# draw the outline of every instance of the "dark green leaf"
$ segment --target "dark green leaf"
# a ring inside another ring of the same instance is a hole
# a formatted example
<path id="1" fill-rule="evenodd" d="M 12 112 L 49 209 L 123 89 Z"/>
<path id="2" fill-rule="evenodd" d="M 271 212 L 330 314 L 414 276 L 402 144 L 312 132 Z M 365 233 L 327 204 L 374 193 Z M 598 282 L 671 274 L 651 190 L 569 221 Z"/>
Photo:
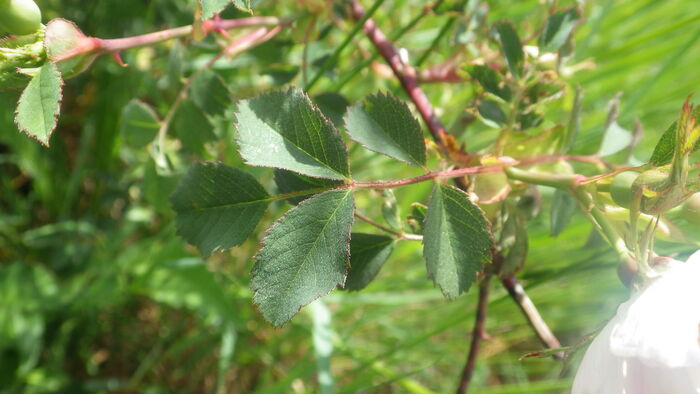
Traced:
<path id="1" fill-rule="evenodd" d="M 134 99 L 128 103 L 122 112 L 120 131 L 122 136 L 127 144 L 136 147 L 143 147 L 150 143 L 155 137 L 158 132 L 160 125 L 157 114 L 151 107 L 137 99 Z"/>
<path id="2" fill-rule="evenodd" d="M 331 119 L 334 125 L 338 128 L 344 125 L 343 117 L 350 103 L 342 95 L 335 93 L 329 92 L 320 94 L 314 97 L 314 102 L 316 102 L 319 108 L 325 116 Z"/>
<path id="3" fill-rule="evenodd" d="M 490 261 L 493 242 L 489 229 L 489 225 L 482 212 L 475 204 L 471 202 L 465 193 L 452 187 L 443 185 L 435 185 L 428 206 L 424 232 L 424 255 L 429 276 L 440 289 L 447 298 L 455 298 L 461 293 L 467 291 L 471 285 L 476 279 L 477 273 L 483 269 L 484 264 Z"/>
<path id="4" fill-rule="evenodd" d="M 507 117 L 506 115 L 497 102 L 490 100 L 484 100 L 479 103 L 477 107 L 479 114 L 488 125 L 497 128 L 503 125 L 507 122 Z"/>
<path id="5" fill-rule="evenodd" d="M 263 246 L 256 258 L 251 286 L 254 291 L 254 301 L 267 321 L 275 325 L 281 325 L 290 319 L 303 306 L 328 293 L 337 286 L 344 284 L 349 260 L 350 231 L 352 226 L 354 211 L 354 202 L 351 190 L 334 190 L 320 194 L 301 203 L 292 209 L 272 226 L 263 240 Z"/>
<path id="6" fill-rule="evenodd" d="M 185 99 L 181 103 L 177 111 L 173 120 L 173 125 L 174 133 L 182 143 L 183 147 L 189 151 L 201 156 L 205 156 L 205 143 L 217 139 L 213 132 L 213 126 L 209 120 L 199 108 L 189 99 Z"/>
<path id="7" fill-rule="evenodd" d="M 551 236 L 554 237 L 558 236 L 566 227 L 576 211 L 576 202 L 572 196 L 567 192 L 562 190 L 557 189 L 554 194 L 551 211 Z"/>
<path id="8" fill-rule="evenodd" d="M 659 140 L 655 148 L 649 161 L 649 163 L 655 166 L 662 166 L 671 163 L 676 147 L 676 135 L 677 121 L 674 121 L 662 135 Z"/>
<path id="9" fill-rule="evenodd" d="M 375 277 L 393 250 L 393 238 L 386 236 L 361 233 L 353 233 L 351 238 L 350 247 L 350 262 L 351 266 L 348 272 L 345 289 L 350 290 L 360 290 L 367 286 Z"/>
<path id="10" fill-rule="evenodd" d="M 662 166 L 671 163 L 676 147 L 676 135 L 677 121 L 674 121 L 662 135 L 657 143 L 650 159 L 649 158 L 649 163 L 654 166 Z M 693 112 L 693 116 L 700 117 L 700 107 L 696 107 Z M 693 151 L 700 149 L 700 144 L 696 144 Z"/>
<path id="11" fill-rule="evenodd" d="M 580 17 L 578 12 L 574 7 L 566 10 L 557 12 L 551 15 L 546 22 L 543 30 L 539 38 L 540 53 L 551 52 L 557 52 L 569 37 Z"/>
<path id="12" fill-rule="evenodd" d="M 411 113 L 406 104 L 395 97 L 383 93 L 367 96 L 365 101 L 356 104 L 349 108 L 345 119 L 346 129 L 351 138 L 369 149 L 419 167 L 424 165 L 426 160 L 425 145 L 420 125 Z"/>
<path id="13" fill-rule="evenodd" d="M 192 80 L 190 91 L 192 100 L 201 110 L 210 115 L 221 115 L 231 104 L 231 95 L 229 90 L 225 83 L 219 75 L 211 70 L 206 69 L 196 73 Z"/>
<path id="14" fill-rule="evenodd" d="M 61 104 L 63 80 L 56 66 L 51 62 L 47 61 L 32 78 L 22 93 L 18 103 L 15 120 L 19 130 L 38 140 L 43 145 L 48 146 L 50 137 L 56 126 Z"/>
<path id="15" fill-rule="evenodd" d="M 517 115 L 517 122 L 520 126 L 520 130 L 526 130 L 526 129 L 539 126 L 543 121 L 543 117 L 539 114 L 535 112 L 527 112 L 525 113 L 521 113 Z"/>
<path id="16" fill-rule="evenodd" d="M 493 28 L 501 49 L 501 51 L 504 55 L 509 68 L 512 74 L 517 78 L 521 77 L 524 58 L 523 48 L 517 32 L 510 21 L 500 21 L 495 23 Z"/>
<path id="17" fill-rule="evenodd" d="M 291 193 L 305 190 L 309 190 L 334 186 L 342 184 L 342 181 L 322 178 L 314 178 L 310 177 L 290 171 L 279 169 L 274 169 L 274 179 L 280 193 Z M 296 204 L 318 193 L 318 191 L 303 196 L 295 197 L 287 199 L 293 204 Z"/>
<path id="18" fill-rule="evenodd" d="M 511 97 L 510 89 L 504 85 L 502 87 L 502 80 L 501 76 L 497 71 L 486 65 L 469 65 L 464 67 L 465 71 L 482 86 L 484 90 L 501 98 L 506 101 L 509 101 Z"/>
<path id="19" fill-rule="evenodd" d="M 559 83 L 538 82 L 533 84 L 528 87 L 526 93 L 531 103 L 544 102 L 560 97 L 563 93 L 565 86 Z"/>
<path id="20" fill-rule="evenodd" d="M 347 153 L 341 137 L 331 122 L 322 115 L 319 109 L 312 104 L 307 95 L 297 88 L 291 88 L 286 91 L 272 91 L 251 99 L 240 101 L 237 113 L 238 142 L 241 154 L 247 164 L 286 169 L 315 177 L 335 179 L 344 179 L 349 176 Z"/>
<path id="21" fill-rule="evenodd" d="M 177 233 L 199 249 L 203 256 L 207 257 L 214 251 L 227 249 L 242 243 L 254 229 L 265 211 L 269 196 L 262 186 L 249 174 L 236 168 L 217 163 L 195 163 L 189 169 L 171 198 L 172 205 L 177 214 L 176 219 Z"/>

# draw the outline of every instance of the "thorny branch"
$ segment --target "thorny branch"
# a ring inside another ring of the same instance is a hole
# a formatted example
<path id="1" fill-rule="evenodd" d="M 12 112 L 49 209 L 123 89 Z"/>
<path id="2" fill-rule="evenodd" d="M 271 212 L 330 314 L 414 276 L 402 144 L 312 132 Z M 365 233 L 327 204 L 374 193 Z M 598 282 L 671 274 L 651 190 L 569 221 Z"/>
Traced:
<path id="1" fill-rule="evenodd" d="M 426 124 L 433 138 L 442 148 L 446 148 L 448 143 L 446 130 L 436 114 L 434 109 L 419 85 L 419 73 L 411 66 L 403 62 L 397 50 L 371 19 L 367 19 L 364 24 L 364 31 L 390 67 L 422 117 Z M 487 269 L 485 278 L 481 281 L 476 321 L 470 349 L 460 380 L 457 393 L 466 393 L 473 373 L 481 341 L 484 334 L 483 328 L 487 313 L 488 297 L 491 273 Z M 512 288 L 517 290 L 515 300 L 521 308 L 532 325 L 536 333 L 547 345 L 556 343 L 559 348 L 558 342 L 551 332 L 522 288 L 517 286 Z M 360 20 L 366 13 L 357 0 L 351 0 L 353 17 Z M 523 303 L 517 300 L 526 300 L 530 302 Z M 458 182 L 461 189 L 466 186 Z"/>
<path id="2" fill-rule="evenodd" d="M 393 45 L 375 24 L 372 19 L 367 19 L 363 27 L 365 32 L 383 58 L 385 59 L 418 110 L 421 116 L 427 125 L 429 130 L 436 142 L 444 147 L 446 143 L 445 139 L 447 134 L 443 125 L 436 115 L 434 110 L 427 98 L 425 94 L 419 86 L 415 69 L 403 62 L 397 50 Z M 364 10 L 357 0 L 352 0 L 352 7 L 353 16 L 357 19 L 362 19 L 365 14 Z"/>
<path id="3" fill-rule="evenodd" d="M 104 39 L 93 37 L 87 37 L 84 44 L 77 47 L 70 51 L 58 56 L 52 60 L 56 62 L 64 61 L 79 56 L 94 52 L 103 54 L 107 53 L 116 54 L 124 50 L 149 45 L 176 38 L 185 37 L 193 34 L 194 30 L 193 25 L 179 27 L 131 37 L 112 39 Z M 253 17 L 227 20 L 215 19 L 202 21 L 202 29 L 205 34 L 215 31 L 219 32 L 237 28 L 271 26 L 279 26 L 287 22 L 275 17 L 262 16 L 258 17 Z"/>

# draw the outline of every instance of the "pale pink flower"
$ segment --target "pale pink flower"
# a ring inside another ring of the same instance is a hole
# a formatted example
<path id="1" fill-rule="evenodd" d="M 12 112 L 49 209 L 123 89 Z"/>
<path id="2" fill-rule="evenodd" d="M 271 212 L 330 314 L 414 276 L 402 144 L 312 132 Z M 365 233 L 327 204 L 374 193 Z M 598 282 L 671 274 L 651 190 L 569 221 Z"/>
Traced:
<path id="1" fill-rule="evenodd" d="M 589 346 L 578 369 L 571 394 L 700 394 L 700 251 L 696 251 L 685 263 L 674 261 L 656 273 L 657 277 L 650 279 L 648 283 L 618 308 L 616 316 L 610 320 Z"/>

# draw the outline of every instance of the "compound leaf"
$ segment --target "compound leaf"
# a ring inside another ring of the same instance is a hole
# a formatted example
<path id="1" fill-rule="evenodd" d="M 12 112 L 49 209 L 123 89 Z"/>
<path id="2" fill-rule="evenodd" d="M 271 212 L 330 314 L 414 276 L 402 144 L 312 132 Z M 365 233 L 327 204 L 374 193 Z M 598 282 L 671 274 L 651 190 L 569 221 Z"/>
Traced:
<path id="1" fill-rule="evenodd" d="M 241 155 L 247 164 L 286 169 L 314 177 L 334 179 L 346 179 L 349 175 L 347 152 L 340 136 L 330 120 L 325 118 L 304 92 L 297 88 L 291 88 L 285 91 L 272 91 L 251 99 L 241 101 L 238 106 L 237 117 L 238 140 Z"/>
<path id="2" fill-rule="evenodd" d="M 489 229 L 489 225 L 482 212 L 475 204 L 471 202 L 465 193 L 452 187 L 443 185 L 435 185 L 428 206 L 424 231 L 424 255 L 429 276 L 440 289 L 446 297 L 451 299 L 468 290 L 471 285 L 476 279 L 477 273 L 483 269 L 483 265 L 490 260 L 493 241 Z"/>
<path id="3" fill-rule="evenodd" d="M 214 251 L 227 249 L 240 244 L 249 236 L 261 218 L 267 206 L 269 195 L 253 176 L 237 168 L 218 163 L 195 163 L 189 169 L 178 186 L 171 198 L 172 205 L 177 214 L 176 219 L 177 233 L 199 249 L 203 256 L 207 257 Z"/>
<path id="4" fill-rule="evenodd" d="M 254 300 L 265 319 L 274 325 L 280 325 L 286 322 L 304 306 L 333 290 L 336 286 L 344 284 L 349 262 L 349 244 L 354 212 L 354 203 L 351 190 L 331 190 L 304 201 L 292 209 L 272 226 L 263 240 L 263 246 L 256 258 L 251 286 L 255 293 Z"/>

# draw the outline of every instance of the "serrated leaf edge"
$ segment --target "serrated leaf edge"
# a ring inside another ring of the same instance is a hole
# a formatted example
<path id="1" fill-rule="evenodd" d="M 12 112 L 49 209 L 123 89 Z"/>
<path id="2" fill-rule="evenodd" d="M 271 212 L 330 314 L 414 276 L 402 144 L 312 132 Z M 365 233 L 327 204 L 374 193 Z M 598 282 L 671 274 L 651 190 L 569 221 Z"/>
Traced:
<path id="1" fill-rule="evenodd" d="M 36 136 L 32 135 L 29 131 L 21 127 L 18 121 L 19 111 L 19 103 L 24 96 L 24 89 L 18 102 L 18 105 L 14 113 L 14 122 L 20 132 L 25 134 L 29 137 L 37 141 L 46 147 L 50 147 L 50 139 L 57 126 L 63 97 L 62 92 L 64 84 L 61 74 L 59 70 L 55 63 L 50 61 L 46 64 L 50 64 L 54 69 L 58 75 L 59 81 L 58 104 L 58 109 L 54 115 L 53 114 L 54 122 L 53 127 L 49 131 L 45 142 Z"/>
<path id="2" fill-rule="evenodd" d="M 392 137 L 391 139 L 393 143 L 401 150 L 407 153 L 408 156 L 411 157 L 412 161 L 408 161 L 389 154 L 385 152 L 381 152 L 370 147 L 354 138 L 352 134 L 348 130 L 347 124 L 350 108 L 360 105 L 364 107 L 364 103 L 366 103 L 368 98 L 372 96 L 383 96 L 388 99 L 398 102 L 405 105 L 405 103 L 396 97 L 380 90 L 378 93 L 368 95 L 365 99 L 348 107 L 343 117 L 346 133 L 351 140 L 368 150 L 400 161 L 419 168 L 423 168 L 426 164 L 422 164 L 408 152 L 401 147 Z M 420 124 L 408 107 L 407 108 L 414 121 L 416 121 L 422 134 L 422 128 Z M 424 150 L 423 162 L 427 160 L 427 155 Z M 425 138 L 422 135 L 421 138 Z"/>
<path id="3" fill-rule="evenodd" d="M 334 178 L 323 176 L 309 175 L 287 167 L 275 166 L 274 167 L 263 165 L 254 164 L 249 162 L 243 157 L 240 151 L 240 139 L 238 130 L 239 126 L 238 118 L 239 104 L 243 101 L 258 98 L 262 95 L 260 95 L 240 100 L 234 103 L 233 110 L 235 135 L 234 140 L 239 148 L 236 150 L 243 159 L 246 165 L 253 167 L 276 168 L 282 169 L 314 178 L 337 180 L 352 180 L 348 160 L 347 147 L 345 147 L 346 153 L 346 157 L 347 175 L 342 174 L 320 162 L 324 167 L 340 175 L 343 178 Z M 312 101 L 306 92 L 299 88 L 297 88 L 305 99 L 311 104 L 313 110 L 320 115 L 324 123 L 328 124 L 332 127 L 332 131 L 339 139 L 345 146 L 342 136 L 330 119 L 329 117 L 325 116 L 318 106 Z M 285 93 L 296 88 L 290 85 L 286 90 L 278 89 L 269 90 L 263 93 L 264 94 L 275 92 L 281 92 Z M 316 161 L 317 161 L 313 156 L 300 149 L 303 152 Z"/>
<path id="4" fill-rule="evenodd" d="M 260 247 L 257 253 L 252 258 L 256 261 L 251 269 L 251 275 L 258 261 L 259 255 L 263 248 L 265 240 L 273 229 L 281 223 L 288 215 L 291 211 L 298 208 L 304 204 L 308 204 L 311 199 L 317 196 L 328 193 L 338 191 L 345 191 L 347 194 L 352 195 L 352 190 L 345 188 L 340 188 L 336 189 L 331 189 L 314 195 L 302 201 L 298 204 L 291 208 L 275 221 L 266 229 L 263 237 L 259 243 Z M 324 297 L 334 290 L 340 287 L 343 287 L 347 279 L 348 271 L 350 264 L 350 244 L 352 236 L 352 231 L 350 231 L 345 247 L 345 273 L 341 283 L 336 284 L 336 286 L 325 294 L 321 294 L 317 296 L 307 304 L 299 306 L 295 313 L 287 320 L 279 324 L 270 323 L 278 327 L 282 326 L 288 322 L 304 307 L 316 300 Z M 252 287 L 252 280 L 251 282 L 251 289 L 253 292 L 253 303 L 260 314 L 264 316 L 264 315 L 260 309 L 260 305 L 255 301 L 255 296 L 259 290 Z M 353 214 L 350 223 L 350 228 L 351 230 L 354 223 L 354 214 Z M 353 212 L 355 211 L 354 201 L 353 203 Z"/>
<path id="5" fill-rule="evenodd" d="M 215 253 L 224 251 L 240 245 L 235 245 L 228 248 L 223 248 L 218 246 L 212 250 L 205 256 L 202 250 L 196 245 L 190 242 L 185 235 L 180 232 L 180 226 L 178 225 L 176 220 L 175 230 L 177 235 L 187 242 L 189 244 L 197 248 L 205 259 Z M 267 199 L 265 200 L 260 200 L 253 202 L 248 202 L 240 204 L 228 204 L 216 207 L 219 208 L 230 208 L 245 205 L 260 204 L 258 203 L 266 202 L 266 206 L 263 215 L 271 202 L 270 198 L 271 196 L 264 187 L 258 182 L 262 189 L 266 193 Z M 228 165 L 220 161 L 204 161 L 193 163 L 193 165 L 199 164 L 205 166 L 212 166 L 221 165 L 228 167 L 237 168 Z M 173 205 L 173 197 L 179 191 L 182 179 L 173 192 L 168 198 L 171 209 L 179 214 L 175 209 Z M 199 209 L 189 209 L 179 212 L 198 212 L 206 209 L 201 208 Z M 248 173 L 242 170 L 241 170 L 243 173 Z M 259 223 L 255 226 L 259 225 Z"/>
<path id="6" fill-rule="evenodd" d="M 486 229 L 492 244 L 495 245 L 495 238 L 492 229 L 492 225 L 488 219 L 486 219 L 483 209 L 477 204 L 472 202 L 473 206 L 477 208 L 487 224 Z M 428 269 L 427 271 L 428 277 L 441 291 L 444 297 L 451 300 L 458 298 L 461 294 L 467 291 L 461 291 L 454 297 L 452 297 L 446 293 L 442 287 L 437 283 L 435 278 Z M 461 193 L 470 201 L 471 201 L 467 193 L 460 189 L 450 185 L 443 185 L 436 183 L 434 187 L 434 190 L 443 186 L 452 189 Z M 493 261 L 494 252 L 493 248 L 490 248 L 488 253 L 490 258 L 483 262 L 484 268 L 487 264 L 491 264 Z M 423 223 L 424 229 L 432 210 L 428 209 L 427 208 Z M 425 247 L 425 234 L 422 242 L 423 248 L 423 256 L 426 261 L 424 249 Z M 474 282 L 478 281 L 478 274 L 483 271 L 483 267 L 481 271 L 477 271 Z M 434 191 L 431 193 L 431 200 L 433 195 Z M 430 205 L 430 201 L 429 199 L 428 208 Z M 453 253 L 452 250 L 449 252 Z"/>

